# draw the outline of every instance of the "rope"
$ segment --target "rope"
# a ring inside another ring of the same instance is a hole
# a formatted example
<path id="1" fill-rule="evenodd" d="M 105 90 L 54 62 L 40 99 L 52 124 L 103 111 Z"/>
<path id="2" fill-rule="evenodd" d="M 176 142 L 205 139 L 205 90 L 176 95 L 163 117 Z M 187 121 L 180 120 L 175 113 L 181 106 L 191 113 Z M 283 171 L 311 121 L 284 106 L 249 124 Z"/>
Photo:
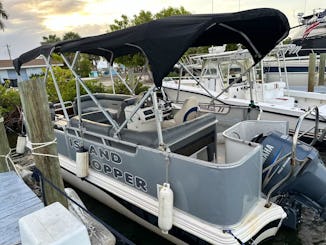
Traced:
<path id="1" fill-rule="evenodd" d="M 236 239 L 237 242 L 242 245 L 245 245 L 240 239 L 235 236 L 231 230 L 223 230 L 223 233 L 227 233 L 231 235 L 234 239 Z"/>
<path id="2" fill-rule="evenodd" d="M 33 155 L 44 156 L 58 158 L 58 156 L 56 155 L 41 153 L 35 152 L 36 149 L 40 149 L 46 147 L 50 145 L 58 143 L 55 141 L 58 139 L 54 138 L 52 141 L 39 143 L 35 143 L 31 142 L 32 148 L 31 150 L 32 154 Z M 35 146 L 37 147 L 32 147 Z"/>
<path id="3" fill-rule="evenodd" d="M 115 229 L 104 222 L 88 210 L 82 206 L 77 202 L 74 200 L 58 187 L 53 183 L 45 177 L 44 177 L 42 173 L 39 169 L 35 167 L 33 173 L 34 176 L 37 175 L 41 181 L 41 183 L 43 182 L 42 187 L 43 185 L 42 192 L 44 189 L 44 182 L 48 183 L 48 184 L 58 192 L 76 205 L 93 218 L 98 222 L 102 224 L 105 228 L 112 232 L 116 237 L 120 239 L 121 242 L 118 243 L 121 244 L 135 245 L 134 243 L 127 238 L 125 237 L 117 231 Z M 43 191 L 42 196 L 45 198 L 44 192 Z"/>
<path id="4" fill-rule="evenodd" d="M 5 155 L 0 155 L 0 157 L 5 158 L 5 160 L 7 167 L 8 171 L 10 171 L 11 170 L 9 164 L 9 162 L 12 166 L 15 172 L 20 176 L 19 172 L 16 167 L 13 160 L 12 161 L 11 155 L 12 149 L 10 149 L 8 153 Z"/>

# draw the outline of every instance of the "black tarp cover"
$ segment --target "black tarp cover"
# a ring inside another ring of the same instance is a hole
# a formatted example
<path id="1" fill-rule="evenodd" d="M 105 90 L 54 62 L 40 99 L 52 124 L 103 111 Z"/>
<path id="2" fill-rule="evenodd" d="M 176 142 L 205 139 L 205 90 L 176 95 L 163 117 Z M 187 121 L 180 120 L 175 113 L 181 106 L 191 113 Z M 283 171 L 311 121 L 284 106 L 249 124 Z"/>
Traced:
<path id="1" fill-rule="evenodd" d="M 112 61 L 117 57 L 142 51 L 148 59 L 156 86 L 160 87 L 163 79 L 169 72 L 188 48 L 193 47 L 215 45 L 222 45 L 228 43 L 240 43 L 247 47 L 252 55 L 256 64 L 282 40 L 288 35 L 289 29 L 288 21 L 285 15 L 277 10 L 264 8 L 262 9 L 256 9 L 233 13 L 178 16 L 173 16 L 153 21 L 140 25 L 101 35 L 83 38 L 70 41 L 65 41 L 39 47 L 23 54 L 18 58 L 14 60 L 15 69 L 19 73 L 21 65 L 37 57 L 42 54 L 47 57 L 53 51 L 58 53 L 73 52 L 78 51 L 91 54 L 99 55 L 105 57 L 108 61 Z"/>

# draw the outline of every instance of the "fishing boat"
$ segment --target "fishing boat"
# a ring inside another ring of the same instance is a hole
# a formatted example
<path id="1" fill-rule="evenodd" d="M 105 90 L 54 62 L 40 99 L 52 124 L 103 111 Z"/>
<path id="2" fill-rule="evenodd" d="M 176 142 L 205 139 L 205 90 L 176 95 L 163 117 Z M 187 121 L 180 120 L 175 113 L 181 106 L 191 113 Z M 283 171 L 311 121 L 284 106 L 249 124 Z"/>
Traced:
<path id="1" fill-rule="evenodd" d="M 290 133 L 294 133 L 296 126 L 298 117 L 304 114 L 317 105 L 319 120 L 317 131 L 319 137 L 317 141 L 325 143 L 326 119 L 326 98 L 324 94 L 315 92 L 308 92 L 289 89 L 287 72 L 284 81 L 280 75 L 281 79 L 265 82 L 266 76 L 269 80 L 277 78 L 269 76 L 271 74 L 266 71 L 270 68 L 265 66 L 265 61 L 255 66 L 253 65 L 252 58 L 249 51 L 245 49 L 238 50 L 219 53 L 212 53 L 190 56 L 191 61 L 189 65 L 179 62 L 179 66 L 189 75 L 178 77 L 166 77 L 163 82 L 164 90 L 170 100 L 179 103 L 183 101 L 190 96 L 196 96 L 200 102 L 230 105 L 248 105 L 257 106 L 262 110 L 261 119 L 268 120 L 285 120 L 289 122 Z M 303 123 L 300 133 L 306 134 L 306 140 L 312 140 L 316 132 L 314 127 L 315 123 L 315 114 L 307 116 Z M 289 47 L 287 46 L 277 46 L 271 51 L 285 54 Z M 278 63 L 279 73 L 286 68 Z"/>
<path id="2" fill-rule="evenodd" d="M 274 49 L 273 58 L 264 59 L 264 63 L 266 76 L 266 81 L 276 81 L 279 77 L 283 77 L 283 81 L 287 80 L 290 87 L 294 89 L 307 91 L 308 81 L 309 55 L 311 53 L 316 54 L 316 72 L 326 68 L 324 67 L 319 67 L 320 63 L 320 54 L 326 53 L 326 9 L 314 9 L 313 14 L 303 16 L 303 13 L 298 14 L 299 24 L 295 29 L 295 33 L 291 44 L 285 45 L 280 45 Z M 326 93 L 326 89 L 325 86 L 318 87 L 318 82 L 315 87 L 315 91 Z M 318 81 L 317 77 L 315 80 Z"/>
<path id="3" fill-rule="evenodd" d="M 263 63 L 263 69 L 265 77 L 266 82 L 284 81 L 291 90 L 295 90 L 308 91 L 309 65 L 309 56 L 300 56 L 299 53 L 302 47 L 292 44 L 282 44 L 274 48 L 268 56 L 264 58 Z M 314 80 L 315 80 L 314 87 L 314 91 L 321 93 L 326 93 L 326 86 L 322 84 L 318 84 L 320 80 L 318 76 L 319 71 L 323 69 L 325 72 L 325 67 L 322 67 L 322 62 L 320 62 L 320 55 L 316 55 L 315 73 Z"/>
<path id="4" fill-rule="evenodd" d="M 161 88 L 163 79 L 188 48 L 204 45 L 221 45 L 230 41 L 246 45 L 257 63 L 281 40 L 288 34 L 289 27 L 287 19 L 281 12 L 271 9 L 256 9 L 236 13 L 181 16 L 169 17 L 115 32 L 42 46 L 27 52 L 13 61 L 18 75 L 21 65 L 38 56 L 42 55 L 48 64 L 46 74 L 51 74 L 55 84 L 56 82 L 51 66 L 51 54 L 56 53 L 60 55 L 76 79 L 77 98 L 70 104 L 71 111 L 67 109 L 59 90 L 57 88 L 62 114 L 54 114 L 53 119 L 61 169 L 64 179 L 100 201 L 175 243 L 206 244 L 256 244 L 275 235 L 287 215 L 282 208 L 271 200 L 277 195 L 287 193 L 284 189 L 287 185 L 269 189 L 270 196 L 262 194 L 263 158 L 263 147 L 271 147 L 263 144 L 271 132 L 287 135 L 288 126 L 286 122 L 276 122 L 254 121 L 247 125 L 240 122 L 234 125 L 234 120 L 230 115 L 237 115 L 237 121 L 246 120 L 251 107 L 238 107 L 226 106 L 228 112 L 204 113 L 198 111 L 198 102 L 196 98 L 189 98 L 178 111 L 172 108 Z M 108 94 L 92 94 L 64 55 L 71 52 L 92 54 L 102 56 L 112 63 L 115 58 L 128 54 L 141 53 L 146 57 L 150 76 L 153 84 L 143 96 Z M 305 194 L 319 207 L 325 207 L 325 193 L 316 190 Z M 268 172 L 269 184 L 274 181 L 279 184 L 296 179 L 294 173 L 288 178 L 273 179 Z M 310 166 L 324 176 L 319 162 L 314 157 L 314 163 Z M 315 180 L 315 185 L 324 186 L 324 178 Z M 80 96 L 80 86 L 88 93 Z M 232 127 L 225 130 L 227 122 L 233 123 Z M 294 157 L 293 166 L 300 166 Z M 273 161 L 272 168 L 281 166 Z M 230 116 L 230 120 L 223 120 L 224 116 Z M 262 137 L 254 137 L 262 133 Z M 233 114 L 234 110 L 241 112 Z M 308 168 L 309 173 L 314 171 Z"/>
<path id="5" fill-rule="evenodd" d="M 302 47 L 298 53 L 299 56 L 305 56 L 310 54 L 308 53 L 313 53 L 320 54 L 326 52 L 326 9 L 319 8 L 314 10 L 313 14 L 305 15 L 302 13 L 298 14 L 300 26 L 297 29 L 297 31 L 292 41 L 292 43 L 298 46 Z"/>

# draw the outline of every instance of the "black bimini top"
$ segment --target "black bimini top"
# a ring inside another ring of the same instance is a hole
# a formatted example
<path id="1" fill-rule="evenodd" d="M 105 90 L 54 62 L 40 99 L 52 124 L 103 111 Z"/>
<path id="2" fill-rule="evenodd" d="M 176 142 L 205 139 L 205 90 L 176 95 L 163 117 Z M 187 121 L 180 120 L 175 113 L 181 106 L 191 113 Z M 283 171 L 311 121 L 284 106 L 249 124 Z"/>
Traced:
<path id="1" fill-rule="evenodd" d="M 192 47 L 216 45 L 221 45 L 229 43 L 240 43 L 249 49 L 256 64 L 282 40 L 288 35 L 289 29 L 289 24 L 285 15 L 277 10 L 264 8 L 262 9 L 256 9 L 233 13 L 178 16 L 173 16 L 157 20 L 151 21 L 147 23 L 106 34 L 50 44 L 39 47 L 23 54 L 18 58 L 14 60 L 15 70 L 19 73 L 21 65 L 41 55 L 48 57 L 52 52 L 61 53 L 79 51 L 83 53 L 93 54 L 103 56 L 109 61 L 113 62 L 115 58 L 129 54 L 133 54 L 138 52 L 142 52 L 146 55 L 153 75 L 155 86 L 160 87 L 162 83 L 162 79 L 166 76 L 188 48 Z"/>

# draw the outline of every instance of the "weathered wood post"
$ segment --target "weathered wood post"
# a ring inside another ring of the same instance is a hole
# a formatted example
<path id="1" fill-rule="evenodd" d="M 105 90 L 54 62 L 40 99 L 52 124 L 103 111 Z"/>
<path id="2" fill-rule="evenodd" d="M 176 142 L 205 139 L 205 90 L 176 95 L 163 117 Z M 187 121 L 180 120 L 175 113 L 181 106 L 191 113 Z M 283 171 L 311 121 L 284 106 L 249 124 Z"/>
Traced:
<path id="1" fill-rule="evenodd" d="M 4 125 L 4 120 L 2 116 L 0 114 L 0 172 L 5 172 L 9 171 L 7 167 L 6 160 L 5 156 L 9 153 L 10 149 L 9 144 Z"/>
<path id="2" fill-rule="evenodd" d="M 312 92 L 314 91 L 315 79 L 316 61 L 316 54 L 312 53 L 309 54 L 309 58 L 308 79 L 308 92 Z"/>
<path id="3" fill-rule="evenodd" d="M 319 70 L 319 85 L 325 85 L 325 67 L 326 53 L 322 53 L 324 54 L 320 54 Z"/>
<path id="4" fill-rule="evenodd" d="M 29 138 L 32 144 L 40 143 L 44 146 L 34 150 L 35 153 L 40 154 L 46 154 L 51 156 L 41 155 L 34 155 L 36 167 L 41 171 L 43 176 L 49 180 L 62 191 L 64 191 L 64 187 L 62 178 L 60 174 L 60 167 L 58 158 L 53 156 L 57 156 L 57 146 L 54 142 L 55 137 L 50 115 L 45 83 L 39 79 L 35 79 L 31 80 L 18 83 L 22 105 L 27 126 L 27 130 Z M 46 206 L 54 202 L 58 201 L 66 207 L 67 207 L 67 199 L 47 183 L 44 183 L 44 192 L 46 199 Z M 51 143 L 47 145 L 43 143 Z"/>

